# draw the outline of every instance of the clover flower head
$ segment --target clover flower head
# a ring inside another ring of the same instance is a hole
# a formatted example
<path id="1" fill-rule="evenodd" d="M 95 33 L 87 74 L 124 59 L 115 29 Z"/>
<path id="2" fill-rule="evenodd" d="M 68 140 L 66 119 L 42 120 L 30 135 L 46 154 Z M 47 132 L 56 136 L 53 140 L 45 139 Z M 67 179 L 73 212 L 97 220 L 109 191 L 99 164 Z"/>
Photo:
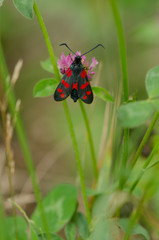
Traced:
<path id="1" fill-rule="evenodd" d="M 94 58 L 92 58 L 92 61 L 90 65 L 90 63 L 86 61 L 86 57 L 83 55 L 81 56 L 81 53 L 79 51 L 75 53 L 77 54 L 75 55 L 70 54 L 65 57 L 64 53 L 62 51 L 61 56 L 61 58 L 57 60 L 58 68 L 59 68 L 61 73 L 64 74 L 70 66 L 74 60 L 76 56 L 80 56 L 82 57 L 80 58 L 82 58 L 82 63 L 87 73 L 88 78 L 90 81 L 92 77 L 95 73 L 93 69 L 95 68 L 98 63 L 98 61 Z"/>
<path id="2" fill-rule="evenodd" d="M 70 66 L 72 63 L 72 57 L 73 56 L 69 55 L 65 57 L 64 53 L 62 51 L 61 56 L 61 57 L 62 58 L 58 59 L 57 64 L 58 64 L 58 68 L 59 68 L 62 74 L 64 74 Z"/>

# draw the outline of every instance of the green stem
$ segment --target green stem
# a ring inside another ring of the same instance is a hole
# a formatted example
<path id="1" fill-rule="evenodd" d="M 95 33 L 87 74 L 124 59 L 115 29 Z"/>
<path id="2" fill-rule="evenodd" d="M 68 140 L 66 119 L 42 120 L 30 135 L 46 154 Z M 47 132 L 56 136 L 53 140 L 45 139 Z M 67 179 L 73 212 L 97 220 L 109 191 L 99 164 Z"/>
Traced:
<path id="1" fill-rule="evenodd" d="M 50 39 L 46 28 L 42 17 L 38 8 L 36 4 L 36 3 L 35 1 L 33 7 L 39 23 L 44 37 L 48 51 L 51 59 L 55 75 L 56 79 L 59 81 L 61 80 L 60 77 L 59 71 L 57 67 L 57 65 L 54 53 Z"/>
<path id="2" fill-rule="evenodd" d="M 129 130 L 130 129 L 126 128 L 124 130 L 124 139 L 125 145 L 124 143 L 123 157 L 123 164 L 125 167 L 127 163 L 128 153 L 129 138 Z"/>
<path id="3" fill-rule="evenodd" d="M 122 163 L 120 176 L 119 185 L 119 189 L 122 189 L 124 185 L 125 181 L 127 177 L 126 165 L 127 165 L 128 154 L 129 138 L 129 129 L 125 128 L 127 129 L 124 129 L 124 139 L 123 154 Z"/>
<path id="4" fill-rule="evenodd" d="M 24 128 L 21 117 L 19 112 L 17 112 L 16 115 L 16 120 L 15 127 L 19 141 L 24 157 L 26 165 L 32 181 L 33 187 L 35 193 L 36 199 L 39 205 L 41 215 L 46 232 L 48 232 L 47 222 L 46 221 L 44 211 L 42 204 L 42 200 L 40 190 L 37 182 L 36 175 L 33 163 L 33 161 L 28 144 Z M 10 111 L 13 117 L 15 116 L 15 112 L 16 100 L 13 90 L 7 80 L 7 76 L 9 75 L 8 71 L 3 52 L 1 45 L 0 43 L 0 65 L 2 77 L 2 80 L 5 92 L 7 95 L 7 99 Z M 9 95 L 8 93 L 9 91 Z"/>
<path id="5" fill-rule="evenodd" d="M 124 237 L 124 240 L 129 240 L 130 238 L 130 237 L 133 227 L 139 218 L 142 212 L 144 203 L 147 195 L 148 194 L 147 191 L 145 191 L 139 203 L 137 208 L 132 214 L 129 221 L 129 225 L 126 233 Z"/>
<path id="6" fill-rule="evenodd" d="M 79 101 L 80 106 L 83 116 L 85 123 L 86 128 L 88 136 L 88 137 L 90 148 L 91 153 L 92 157 L 92 161 L 94 172 L 94 176 L 97 181 L 98 178 L 98 171 L 97 162 L 96 158 L 95 153 L 93 142 L 92 136 L 90 128 L 89 123 L 85 109 L 83 105 L 82 101 Z"/>
<path id="7" fill-rule="evenodd" d="M 118 7 L 116 3 L 116 0 L 110 0 L 110 2 L 114 18 L 116 26 L 117 33 L 118 35 L 119 47 L 121 62 L 122 69 L 123 81 L 123 87 L 124 97 L 124 101 L 127 102 L 129 97 L 128 89 L 128 85 L 127 68 L 126 52 L 124 36 L 124 32 L 123 30 L 121 18 L 119 12 Z"/>
<path id="8" fill-rule="evenodd" d="M 86 190 L 85 185 L 81 162 L 79 152 L 75 135 L 71 118 L 68 107 L 66 101 L 64 101 L 63 104 L 66 115 L 68 121 L 70 132 L 72 139 L 75 152 L 76 155 L 77 165 L 80 177 L 81 186 L 85 208 L 88 222 L 89 224 L 91 221 L 89 207 L 86 194 Z M 53 50 L 50 39 L 43 20 L 37 6 L 35 2 L 34 3 L 34 10 L 36 15 L 42 31 L 44 36 L 45 41 L 48 49 L 49 55 L 50 55 L 54 70 L 55 76 L 56 77 L 58 81 L 60 81 L 60 77 L 55 58 Z"/>
<path id="9" fill-rule="evenodd" d="M 131 167 L 132 169 L 135 165 L 137 161 L 137 160 L 141 153 L 150 135 L 155 124 L 159 117 L 159 113 L 157 112 L 156 112 L 151 123 L 148 128 L 138 148 L 132 160 L 131 165 Z"/>
<path id="10" fill-rule="evenodd" d="M 123 90 L 124 94 L 124 101 L 127 102 L 128 102 L 129 95 L 128 88 L 128 84 L 127 67 L 126 50 L 124 37 L 124 33 L 122 25 L 122 23 L 116 0 L 110 0 L 110 2 L 114 18 L 115 21 L 118 38 L 120 55 L 122 71 Z M 129 138 L 129 129 L 124 129 L 124 134 L 123 145 L 124 143 L 123 150 L 122 165 L 122 169 L 121 174 L 123 171 L 126 172 L 126 166 L 128 158 L 128 154 Z M 121 176 L 119 185 L 122 185 L 123 183 L 123 179 L 122 181 L 123 176 Z"/>
<path id="11" fill-rule="evenodd" d="M 138 177 L 137 178 L 133 183 L 129 191 L 131 193 L 132 193 L 141 179 L 144 174 L 146 169 L 151 161 L 154 155 L 158 149 L 159 147 L 159 142 L 157 142 L 152 151 L 151 152 L 151 153 L 147 159 L 144 165 L 143 166 L 142 170 L 140 172 Z"/>
<path id="12" fill-rule="evenodd" d="M 85 185 L 83 172 L 82 170 L 82 166 L 80 157 L 77 143 L 74 130 L 73 127 L 73 126 L 69 111 L 67 104 L 66 100 L 65 102 L 64 100 L 63 103 L 65 111 L 69 126 L 70 132 L 72 139 L 75 152 L 76 156 L 77 165 L 80 178 L 80 180 L 82 192 L 85 208 L 86 213 L 87 217 L 87 220 L 89 224 L 91 223 L 91 219 L 89 207 L 87 198 Z"/>

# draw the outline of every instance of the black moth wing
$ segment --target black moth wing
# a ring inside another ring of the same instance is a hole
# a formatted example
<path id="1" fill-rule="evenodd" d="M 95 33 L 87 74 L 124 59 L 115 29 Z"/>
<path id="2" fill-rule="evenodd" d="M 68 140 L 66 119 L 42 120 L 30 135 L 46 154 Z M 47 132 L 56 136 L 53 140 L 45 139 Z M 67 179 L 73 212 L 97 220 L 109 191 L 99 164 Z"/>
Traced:
<path id="1" fill-rule="evenodd" d="M 87 76 L 85 69 L 83 68 L 79 75 L 78 75 L 77 79 L 78 91 L 78 95 L 80 99 L 84 102 L 88 104 L 92 103 L 93 99 L 93 95 L 92 88 L 91 89 L 90 83 Z"/>
<path id="2" fill-rule="evenodd" d="M 70 67 L 64 75 L 61 81 L 57 87 L 54 93 L 54 97 L 55 101 L 61 101 L 67 98 L 70 94 L 72 89 L 73 82 L 73 78 L 72 69 L 71 71 Z"/>

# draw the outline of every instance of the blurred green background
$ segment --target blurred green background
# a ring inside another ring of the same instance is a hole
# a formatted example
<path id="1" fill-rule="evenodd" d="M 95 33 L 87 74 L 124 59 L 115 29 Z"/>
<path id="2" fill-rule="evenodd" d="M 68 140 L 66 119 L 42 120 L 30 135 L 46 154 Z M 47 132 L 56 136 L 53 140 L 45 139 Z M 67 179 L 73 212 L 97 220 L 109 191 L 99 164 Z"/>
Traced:
<path id="1" fill-rule="evenodd" d="M 15 8 L 11 0 L 5 0 L 0 10 L 0 39 L 2 43 L 9 71 L 11 75 L 15 65 L 20 58 L 24 61 L 23 67 L 18 81 L 15 88 L 16 95 L 22 102 L 21 111 L 29 143 L 36 166 L 42 192 L 45 194 L 55 185 L 60 182 L 73 182 L 78 181 L 75 156 L 62 103 L 58 103 L 54 101 L 52 96 L 47 98 L 33 98 L 33 86 L 41 79 L 53 76 L 41 69 L 40 61 L 48 58 L 48 52 L 39 25 L 35 16 L 32 21 L 23 17 Z M 79 1 L 69 0 L 60 0 L 56 1 L 46 0 L 41 0 L 37 2 L 45 23 L 53 45 L 55 54 L 59 59 L 62 51 L 68 56 L 68 49 L 59 46 L 59 44 L 65 42 L 75 51 L 79 51 L 84 52 L 92 48 L 99 43 L 104 45 L 106 50 L 99 48 L 87 55 L 87 60 L 90 61 L 94 56 L 100 63 L 96 69 L 96 74 L 92 81 L 92 85 L 97 84 L 105 88 L 115 97 L 122 78 L 116 30 L 110 6 L 109 1 L 97 0 L 83 0 Z M 117 0 L 124 29 L 127 52 L 127 56 L 129 87 L 130 96 L 136 94 L 138 100 L 146 98 L 146 94 L 144 82 L 146 73 L 149 69 L 157 65 L 159 61 L 158 57 L 159 53 L 159 17 L 158 13 L 159 5 L 159 1 L 155 0 L 144 0 L 140 1 L 134 0 Z M 92 177 L 92 169 L 84 124 L 78 102 L 74 103 L 69 97 L 68 102 L 82 158 L 85 162 L 85 174 L 88 186 Z M 96 99 L 91 106 L 85 105 L 90 121 L 94 142 L 97 157 L 99 154 L 101 137 L 103 125 L 105 104 L 102 100 Z M 32 188 L 28 180 L 28 176 L 19 144 L 15 135 L 13 141 L 14 156 L 16 168 L 15 177 L 15 189 L 17 194 L 31 192 Z M 8 183 L 6 179 L 6 171 L 2 175 L 2 190 L 6 197 L 9 193 Z M 0 142 L 3 150 L 3 134 L 0 133 L 1 140 Z M 2 85 L 0 82 L 0 92 L 2 97 Z"/>

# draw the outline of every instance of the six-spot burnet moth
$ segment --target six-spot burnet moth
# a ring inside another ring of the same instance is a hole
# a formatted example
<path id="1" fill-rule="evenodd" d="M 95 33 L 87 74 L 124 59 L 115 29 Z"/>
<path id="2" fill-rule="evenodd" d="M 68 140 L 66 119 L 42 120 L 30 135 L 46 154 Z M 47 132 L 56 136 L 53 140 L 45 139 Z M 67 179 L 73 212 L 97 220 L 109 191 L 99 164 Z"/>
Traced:
<path id="1" fill-rule="evenodd" d="M 76 54 L 70 49 L 66 43 L 63 43 L 59 46 L 65 45 L 75 56 L 75 58 L 72 63 L 63 76 L 62 80 L 61 81 L 57 87 L 54 94 L 54 99 L 57 101 L 61 101 L 65 99 L 70 95 L 74 102 L 76 102 L 79 98 L 84 102 L 88 104 L 92 103 L 93 99 L 93 93 L 87 75 L 86 71 L 82 63 L 82 56 L 90 52 L 96 48 L 100 46 L 105 47 L 101 44 L 99 44 L 90 50 L 81 55 L 80 56 Z"/>

